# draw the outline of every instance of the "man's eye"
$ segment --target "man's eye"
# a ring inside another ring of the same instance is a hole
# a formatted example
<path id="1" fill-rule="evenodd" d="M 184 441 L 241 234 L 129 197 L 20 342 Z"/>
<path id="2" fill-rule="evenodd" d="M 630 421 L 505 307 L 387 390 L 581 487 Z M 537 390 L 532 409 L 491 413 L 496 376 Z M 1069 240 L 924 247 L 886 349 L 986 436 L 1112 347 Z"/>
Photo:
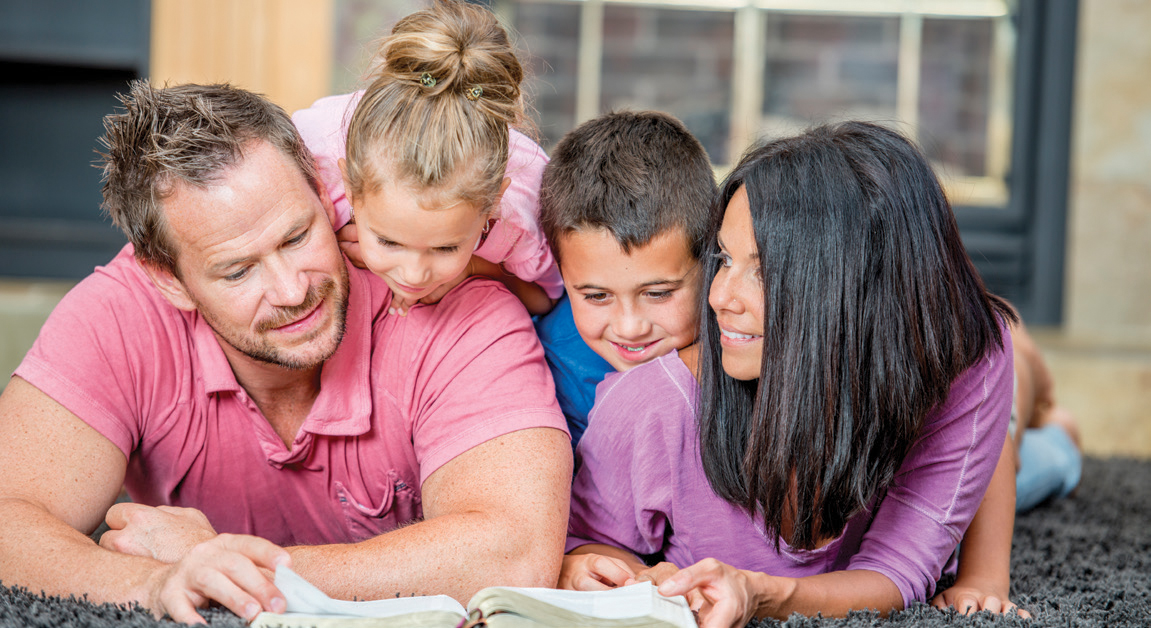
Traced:
<path id="1" fill-rule="evenodd" d="M 302 243 L 305 239 L 308 233 L 306 230 L 298 235 L 286 241 L 284 245 L 293 246 Z"/>
<path id="2" fill-rule="evenodd" d="M 238 281 L 244 278 L 249 273 L 250 267 L 246 266 L 235 272 L 231 274 L 225 276 L 224 279 L 228 281 Z"/>

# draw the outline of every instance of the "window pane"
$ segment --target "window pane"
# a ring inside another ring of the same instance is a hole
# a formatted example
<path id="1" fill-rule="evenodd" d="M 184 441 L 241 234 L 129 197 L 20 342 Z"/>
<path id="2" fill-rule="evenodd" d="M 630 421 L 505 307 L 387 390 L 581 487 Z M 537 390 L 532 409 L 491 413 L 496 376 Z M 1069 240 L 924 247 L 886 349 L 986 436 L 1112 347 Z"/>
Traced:
<path id="1" fill-rule="evenodd" d="M 662 110 L 677 116 L 701 142 L 713 160 L 725 159 L 729 139 L 733 58 L 734 18 L 731 12 L 668 9 L 610 4 L 604 8 L 604 45 L 602 65 L 601 111 L 629 108 Z"/>
<path id="2" fill-rule="evenodd" d="M 763 130 L 775 134 L 786 134 L 819 122 L 848 119 L 891 121 L 896 120 L 899 30 L 899 18 L 779 14 L 772 12 L 767 16 L 766 60 L 764 78 Z"/>
<path id="3" fill-rule="evenodd" d="M 568 131 L 574 128 L 578 69 L 580 18 L 580 5 L 525 1 L 514 4 L 514 27 L 518 48 L 517 54 L 530 75 L 526 87 L 530 102 L 534 105 L 534 117 L 539 127 L 540 142 L 548 151 Z"/>
<path id="4" fill-rule="evenodd" d="M 923 25 L 919 118 L 919 138 L 928 157 L 941 166 L 953 177 L 987 176 L 988 135 L 991 100 L 991 64 L 993 25 L 990 19 L 925 19 Z"/>
<path id="5" fill-rule="evenodd" d="M 393 25 L 402 17 L 423 7 L 424 3 L 419 0 L 335 0 L 335 29 L 331 94 L 341 94 L 363 88 L 369 61 L 375 52 L 373 43 L 389 33 Z"/>

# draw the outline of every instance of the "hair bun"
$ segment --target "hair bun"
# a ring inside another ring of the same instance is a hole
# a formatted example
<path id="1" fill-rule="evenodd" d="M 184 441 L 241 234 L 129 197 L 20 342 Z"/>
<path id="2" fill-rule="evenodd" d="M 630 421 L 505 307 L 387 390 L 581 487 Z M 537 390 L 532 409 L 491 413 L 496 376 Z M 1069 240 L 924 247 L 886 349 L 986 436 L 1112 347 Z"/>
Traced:
<path id="1" fill-rule="evenodd" d="M 507 33 L 494 14 L 482 7 L 457 0 L 437 0 L 432 6 L 402 18 L 394 27 L 390 36 L 383 40 L 376 55 L 376 79 L 390 79 L 408 84 L 429 96 L 453 95 L 477 102 L 483 101 L 493 105 L 491 113 L 505 118 L 505 123 L 515 125 L 522 120 L 521 91 L 524 71 L 511 44 Z"/>

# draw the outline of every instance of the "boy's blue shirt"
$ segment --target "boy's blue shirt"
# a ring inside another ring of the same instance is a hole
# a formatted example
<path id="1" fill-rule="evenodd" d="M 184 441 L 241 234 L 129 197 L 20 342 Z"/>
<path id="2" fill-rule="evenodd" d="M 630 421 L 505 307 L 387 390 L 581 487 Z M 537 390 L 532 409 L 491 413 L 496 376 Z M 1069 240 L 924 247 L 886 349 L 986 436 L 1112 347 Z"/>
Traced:
<path id="1" fill-rule="evenodd" d="M 537 318 L 535 325 L 537 333 L 545 352 L 545 357 L 555 383 L 557 399 L 566 418 L 571 435 L 573 450 L 587 427 L 587 418 L 595 399 L 595 389 L 608 373 L 614 372 L 614 367 L 587 346 L 580 336 L 575 325 L 570 301 L 565 293 L 548 314 Z"/>

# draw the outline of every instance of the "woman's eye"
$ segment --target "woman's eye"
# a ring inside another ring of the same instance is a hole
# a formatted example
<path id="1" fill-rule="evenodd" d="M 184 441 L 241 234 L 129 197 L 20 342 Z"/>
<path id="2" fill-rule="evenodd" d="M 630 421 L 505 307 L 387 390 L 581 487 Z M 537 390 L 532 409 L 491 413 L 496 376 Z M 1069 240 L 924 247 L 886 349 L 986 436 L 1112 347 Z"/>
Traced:
<path id="1" fill-rule="evenodd" d="M 720 251 L 722 252 L 715 253 L 713 256 L 720 261 L 720 265 L 725 268 L 730 268 L 732 264 L 732 258 L 727 253 Z"/>

